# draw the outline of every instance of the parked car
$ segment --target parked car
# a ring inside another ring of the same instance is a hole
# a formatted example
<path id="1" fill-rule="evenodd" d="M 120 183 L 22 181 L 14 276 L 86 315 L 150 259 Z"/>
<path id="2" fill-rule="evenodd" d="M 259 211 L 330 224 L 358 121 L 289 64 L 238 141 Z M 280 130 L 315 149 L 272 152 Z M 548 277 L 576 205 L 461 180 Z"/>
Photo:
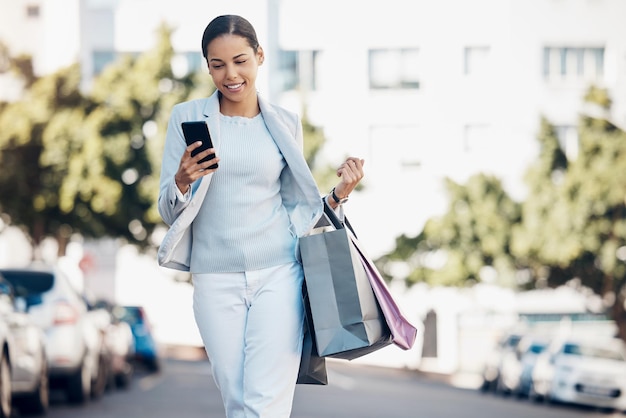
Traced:
<path id="1" fill-rule="evenodd" d="M 515 394 L 519 396 L 527 396 L 528 390 L 530 375 L 536 359 L 536 355 L 545 349 L 547 342 L 547 339 L 530 334 L 523 336 L 517 343 L 513 349 L 504 351 L 501 357 L 500 370 L 497 380 L 496 387 L 496 392 L 504 394 Z"/>
<path id="2" fill-rule="evenodd" d="M 153 372 L 159 371 L 160 367 L 160 360 L 157 345 L 153 335 L 151 325 L 146 314 L 145 309 L 141 306 L 124 306 L 116 312 L 119 318 L 130 325 L 133 334 L 135 345 L 135 360 L 139 363 L 143 365 L 149 370 Z"/>
<path id="3" fill-rule="evenodd" d="M 63 389 L 70 403 L 84 403 L 91 397 L 98 397 L 104 390 L 104 385 L 100 384 L 102 380 L 102 351 L 103 341 L 97 328 L 89 317 L 86 303 L 65 274 L 57 268 L 46 266 L 34 266 L 20 269 L 0 269 L 0 273 L 14 288 L 17 296 L 23 299 L 25 310 L 34 323 L 42 330 L 45 336 L 45 349 L 47 357 L 50 387 Z"/>
<path id="4" fill-rule="evenodd" d="M 134 371 L 133 362 L 135 355 L 135 343 L 133 333 L 130 325 L 121 319 L 119 311 L 124 309 L 117 304 L 104 300 L 97 300 L 94 305 L 93 310 L 103 313 L 101 320 L 101 324 L 105 337 L 105 344 L 110 357 L 110 367 L 111 379 L 109 382 L 109 386 L 123 389 L 129 387 Z"/>
<path id="5" fill-rule="evenodd" d="M 3 282 L 0 286 L 0 308 L 3 312 L 0 322 L 0 418 L 9 418 L 12 414 L 12 384 L 11 377 L 10 348 L 13 340 L 9 321 L 7 321 L 5 313 L 12 310 L 9 306 L 8 297 L 12 289 Z"/>
<path id="6" fill-rule="evenodd" d="M 553 369 L 548 396 L 549 401 L 577 404 L 621 411 L 626 411 L 626 349 L 623 340 L 617 339 L 599 339 L 577 340 L 569 339 L 562 342 L 551 358 Z"/>
<path id="7" fill-rule="evenodd" d="M 98 372 L 96 377 L 92 384 L 91 397 L 100 397 L 111 384 L 114 378 L 113 365 L 113 355 L 107 342 L 109 331 L 110 333 L 111 320 L 110 316 L 106 310 L 101 307 L 95 305 L 94 299 L 83 293 L 81 295 L 86 304 L 87 308 L 86 316 L 89 322 L 93 324 L 96 331 L 95 335 L 99 352 L 98 359 Z"/>
<path id="8" fill-rule="evenodd" d="M 3 361 L 0 367 L 0 417 L 10 416 L 9 408 L 14 404 L 19 407 L 20 415 L 32 414 L 41 415 L 47 412 L 49 404 L 48 366 L 45 349 L 45 338 L 42 331 L 23 310 L 23 304 L 16 299 L 13 287 L 6 279 L 0 275 L 0 326 L 3 342 Z M 7 371 L 10 381 L 6 383 Z M 6 361 L 9 367 L 3 370 Z"/>
<path id="9" fill-rule="evenodd" d="M 498 343 L 488 357 L 482 373 L 482 381 L 481 390 L 485 392 L 490 391 L 496 391 L 498 387 L 498 383 L 500 379 L 501 371 L 504 361 L 511 356 L 515 356 L 515 351 L 523 335 L 516 333 L 511 333 L 504 336 Z"/>
<path id="10" fill-rule="evenodd" d="M 520 397 L 528 397 L 532 381 L 532 374 L 539 355 L 548 347 L 549 341 L 547 338 L 541 337 L 528 336 L 521 340 L 518 346 L 517 353 L 519 360 L 519 373 L 516 384 L 512 385 L 511 389 L 513 393 Z"/>
<path id="11" fill-rule="evenodd" d="M 49 404 L 48 365 L 46 360 L 45 337 L 42 331 L 24 311 L 23 301 L 16 297 L 13 287 L 5 278 L 0 275 L 0 320 L 3 325 L 3 331 L 10 334 L 2 339 L 7 343 L 3 349 L 3 355 L 7 358 L 10 369 L 10 388 L 1 382 L 2 399 L 0 403 L 0 416 L 7 416 L 7 401 L 12 405 L 18 406 L 21 415 L 41 415 L 47 412 Z M 7 370 L 2 370 L 0 375 L 4 375 Z"/>

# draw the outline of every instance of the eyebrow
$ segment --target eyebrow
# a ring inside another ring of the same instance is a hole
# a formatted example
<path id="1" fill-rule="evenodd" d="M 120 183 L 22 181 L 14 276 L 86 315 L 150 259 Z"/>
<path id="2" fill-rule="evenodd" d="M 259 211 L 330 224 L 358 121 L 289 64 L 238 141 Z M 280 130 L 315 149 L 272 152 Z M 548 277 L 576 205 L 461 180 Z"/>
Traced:
<path id="1" fill-rule="evenodd" d="M 246 53 L 242 53 L 233 57 L 233 60 L 235 60 L 247 55 Z M 215 61 L 222 62 L 223 62 L 223 60 L 219 58 L 211 58 L 210 61 L 211 62 Z"/>

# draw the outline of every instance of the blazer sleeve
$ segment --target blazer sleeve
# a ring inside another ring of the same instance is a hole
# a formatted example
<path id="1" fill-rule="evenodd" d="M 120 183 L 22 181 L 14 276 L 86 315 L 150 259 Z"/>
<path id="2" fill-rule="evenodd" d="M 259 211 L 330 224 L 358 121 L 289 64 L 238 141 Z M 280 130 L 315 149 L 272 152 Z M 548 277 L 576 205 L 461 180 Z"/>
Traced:
<path id="1" fill-rule="evenodd" d="M 180 105 L 176 105 L 173 109 L 168 124 L 161 167 L 158 206 L 159 213 L 164 222 L 171 226 L 182 211 L 189 203 L 191 199 L 187 199 L 186 202 L 181 202 L 177 197 L 176 188 L 174 177 L 178 169 L 181 158 L 186 148 L 186 145 L 180 124 L 182 120 L 181 116 Z"/>

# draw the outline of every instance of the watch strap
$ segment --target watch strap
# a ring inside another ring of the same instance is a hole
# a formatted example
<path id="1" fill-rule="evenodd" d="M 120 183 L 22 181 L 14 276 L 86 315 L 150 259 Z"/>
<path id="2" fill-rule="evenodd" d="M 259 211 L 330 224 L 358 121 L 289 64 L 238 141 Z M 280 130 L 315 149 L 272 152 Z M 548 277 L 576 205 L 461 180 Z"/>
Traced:
<path id="1" fill-rule="evenodd" d="M 333 186 L 333 188 L 331 191 L 331 196 L 336 203 L 339 204 L 346 203 L 344 202 L 348 201 L 348 197 L 341 199 L 337 196 L 335 192 L 335 188 Z"/>

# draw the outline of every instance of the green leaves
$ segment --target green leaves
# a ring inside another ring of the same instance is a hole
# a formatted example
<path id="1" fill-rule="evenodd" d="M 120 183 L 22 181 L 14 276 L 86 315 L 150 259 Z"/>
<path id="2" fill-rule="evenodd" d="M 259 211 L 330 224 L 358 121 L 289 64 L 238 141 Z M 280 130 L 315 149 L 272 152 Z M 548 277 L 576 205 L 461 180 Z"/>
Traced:
<path id="1" fill-rule="evenodd" d="M 557 285 L 575 277 L 599 294 L 621 294 L 626 279 L 626 133 L 606 119 L 611 101 L 604 89 L 591 88 L 586 96 L 586 106 L 593 114 L 580 117 L 578 155 L 569 160 L 561 146 L 555 130 L 546 119 L 542 119 L 538 136 L 540 151 L 538 157 L 525 173 L 529 193 L 523 202 L 514 202 L 507 195 L 496 178 L 481 174 L 475 175 L 462 185 L 446 180 L 450 206 L 443 215 L 429 220 L 420 235 L 414 238 L 402 236 L 397 239 L 394 251 L 379 260 L 384 269 L 400 260 L 408 265 L 410 272 L 406 280 L 410 283 L 421 281 L 436 284 L 461 286 L 483 280 L 485 269 L 494 269 L 497 274 L 497 283 L 512 286 L 534 286 L 535 281 L 548 280 L 548 284 Z M 436 254 L 439 263 L 431 263 Z M 523 283 L 515 278 L 525 276 Z"/>
<path id="2" fill-rule="evenodd" d="M 82 92 L 80 67 L 74 65 L 47 76 L 29 82 L 31 74 L 26 70 L 31 67 L 20 61 L 27 87 L 22 100 L 0 105 L 0 212 L 10 215 L 12 224 L 24 227 L 36 246 L 46 235 L 65 239 L 73 232 L 89 237 L 121 237 L 141 246 L 151 246 L 150 234 L 161 221 L 156 210 L 161 156 L 170 109 L 173 105 L 190 97 L 207 96 L 213 91 L 207 82 L 197 83 L 195 73 L 175 79 L 170 65 L 174 53 L 170 41 L 172 30 L 163 25 L 158 34 L 158 42 L 152 50 L 138 56 L 122 56 L 95 79 L 89 92 Z"/>

